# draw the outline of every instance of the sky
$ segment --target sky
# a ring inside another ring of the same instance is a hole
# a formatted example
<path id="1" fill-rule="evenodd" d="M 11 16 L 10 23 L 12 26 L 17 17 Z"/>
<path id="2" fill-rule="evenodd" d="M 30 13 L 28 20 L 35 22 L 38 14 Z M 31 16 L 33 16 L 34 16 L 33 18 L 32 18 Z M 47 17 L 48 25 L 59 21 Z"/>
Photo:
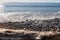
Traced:
<path id="1" fill-rule="evenodd" d="M 49 2 L 47 3 L 52 2 L 60 2 L 60 0 L 0 0 L 0 3 L 5 3 L 9 2 L 7 3 L 12 2 L 46 2 L 44 3 Z"/>

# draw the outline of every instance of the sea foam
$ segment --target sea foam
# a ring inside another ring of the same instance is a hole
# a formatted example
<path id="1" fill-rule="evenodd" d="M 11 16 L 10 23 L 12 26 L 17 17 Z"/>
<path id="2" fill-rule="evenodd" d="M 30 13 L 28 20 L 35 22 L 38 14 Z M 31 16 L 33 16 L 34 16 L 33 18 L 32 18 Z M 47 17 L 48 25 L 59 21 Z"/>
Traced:
<path id="1" fill-rule="evenodd" d="M 32 10 L 28 11 L 29 10 L 22 10 L 24 11 L 20 10 L 18 13 L 18 11 L 14 12 L 15 11 L 9 12 L 5 12 L 5 10 L 3 9 L 5 9 L 4 5 L 0 5 L 0 22 L 6 22 L 11 21 L 12 22 L 19 21 L 17 22 L 28 20 L 46 20 L 50 19 L 59 18 L 60 16 L 60 11 L 55 11 L 51 12 L 53 11 L 49 11 L 43 10 L 45 11 L 40 11 L 36 10 L 38 11 L 34 10 L 36 11 Z"/>

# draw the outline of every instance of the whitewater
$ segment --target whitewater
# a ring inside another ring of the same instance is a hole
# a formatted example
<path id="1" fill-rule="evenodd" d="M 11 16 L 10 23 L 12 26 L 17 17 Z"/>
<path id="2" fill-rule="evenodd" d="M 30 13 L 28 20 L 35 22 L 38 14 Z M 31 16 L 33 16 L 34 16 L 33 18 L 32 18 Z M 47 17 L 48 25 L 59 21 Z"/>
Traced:
<path id="1" fill-rule="evenodd" d="M 8 22 L 11 21 L 11 22 L 15 22 L 18 21 L 19 23 L 20 21 L 25 21 L 25 20 L 48 20 L 48 19 L 60 18 L 60 10 L 58 9 L 59 7 L 57 7 L 57 10 L 54 7 L 50 7 L 50 8 L 49 7 L 43 7 L 41 8 L 41 7 L 36 7 L 34 8 L 35 4 L 33 4 L 34 6 L 31 6 L 31 4 L 30 5 L 31 7 L 26 7 L 26 6 L 29 6 L 25 4 L 25 6 L 23 6 L 23 8 L 21 8 L 21 6 L 18 5 L 19 7 L 17 7 L 16 5 L 18 4 L 15 5 L 15 4 L 12 7 L 11 4 L 8 5 L 6 6 L 5 5 L 0 5 L 0 22 Z M 16 7 L 14 7 L 14 6 L 16 6 Z M 33 7 L 33 9 L 31 9 Z M 19 10 L 18 8 L 20 8 Z M 20 9 L 22 9 L 21 11 Z M 26 11 L 25 9 L 27 9 Z M 48 9 L 50 9 L 50 11 Z M 54 11 L 53 8 L 54 8 Z M 56 5 L 54 4 L 54 5 Z M 37 10 L 37 9 L 39 9 Z M 46 5 L 46 4 L 45 4 Z M 51 5 L 51 4 L 50 4 Z M 11 8 L 11 9 L 10 9 Z M 15 8 L 15 9 L 14 8 Z M 40 9 L 39 8 L 40 8 Z M 8 11 L 7 10 L 8 10 Z M 18 10 L 18 11 L 17 11 Z"/>

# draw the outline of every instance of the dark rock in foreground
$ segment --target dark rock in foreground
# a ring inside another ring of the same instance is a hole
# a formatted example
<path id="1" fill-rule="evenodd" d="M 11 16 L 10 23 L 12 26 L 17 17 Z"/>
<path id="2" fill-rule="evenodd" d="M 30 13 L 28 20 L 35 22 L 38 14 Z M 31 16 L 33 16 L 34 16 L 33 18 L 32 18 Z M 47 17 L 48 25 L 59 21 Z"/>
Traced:
<path id="1" fill-rule="evenodd" d="M 14 34 L 10 34 L 0 33 L 0 40 L 36 40 L 32 34 L 24 34 L 20 33 L 22 34 L 18 33 Z"/>
<path id="2" fill-rule="evenodd" d="M 11 34 L 0 33 L 0 40 L 60 40 L 60 34 L 53 35 L 49 35 L 45 36 L 47 35 L 41 36 L 39 37 L 42 39 L 36 39 L 36 36 L 33 36 L 36 34 L 32 33 L 34 34 L 25 34 L 21 33 Z"/>

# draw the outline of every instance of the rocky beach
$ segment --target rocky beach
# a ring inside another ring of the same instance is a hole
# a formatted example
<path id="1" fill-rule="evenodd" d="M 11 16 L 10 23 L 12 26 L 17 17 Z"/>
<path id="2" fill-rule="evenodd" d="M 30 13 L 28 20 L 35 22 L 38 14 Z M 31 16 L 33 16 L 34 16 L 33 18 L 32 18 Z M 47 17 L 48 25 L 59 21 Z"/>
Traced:
<path id="1" fill-rule="evenodd" d="M 32 3 L 26 2 L 28 3 L 22 2 L 24 3 L 20 2 L 9 2 L 11 3 L 7 2 L 5 3 L 1 3 L 0 6 L 0 40 L 60 40 L 60 3 L 39 3 L 41 2 L 37 3 L 38 2 L 33 3 L 32 1 Z"/>
<path id="2" fill-rule="evenodd" d="M 18 22 L 9 22 L 11 21 L 7 22 L 3 22 L 1 23 L 0 21 L 0 28 L 13 29 L 23 29 L 28 30 L 41 31 L 49 31 L 53 29 L 58 30 L 60 30 L 60 18 L 54 18 L 54 19 L 42 20 L 29 20 Z"/>
<path id="3" fill-rule="evenodd" d="M 5 23 L 4 21 L 4 23 L 0 23 L 0 39 L 3 40 L 60 40 L 60 18 L 55 18 L 55 19 L 41 20 L 29 20 L 18 22 L 10 22 L 10 21 Z"/>

